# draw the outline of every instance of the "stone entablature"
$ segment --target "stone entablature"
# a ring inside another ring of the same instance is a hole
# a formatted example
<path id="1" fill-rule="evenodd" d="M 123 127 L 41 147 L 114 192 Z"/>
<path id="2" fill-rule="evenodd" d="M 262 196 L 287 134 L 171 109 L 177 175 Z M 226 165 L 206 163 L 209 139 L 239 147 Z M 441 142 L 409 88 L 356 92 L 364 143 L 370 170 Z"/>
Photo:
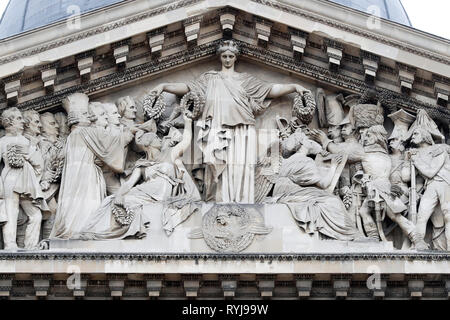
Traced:
<path id="1" fill-rule="evenodd" d="M 340 7 L 333 19 L 329 10 L 339 8 L 326 1 L 306 1 L 296 6 L 290 1 L 250 0 L 221 2 L 221 6 L 208 7 L 203 0 L 176 1 L 132 15 L 145 1 L 136 0 L 106 8 L 118 21 L 100 27 L 90 22 L 102 13 L 94 12 L 81 17 L 88 27 L 78 33 L 66 36 L 26 50 L 0 56 L 0 72 L 5 92 L 0 98 L 1 120 L 5 131 L 0 138 L 3 165 L 0 188 L 0 219 L 4 252 L 0 253 L 1 296 L 24 296 L 33 287 L 33 297 L 51 297 L 59 281 L 65 281 L 72 265 L 78 268 L 82 286 L 65 296 L 89 297 L 92 287 L 109 292 L 111 297 L 127 297 L 132 286 L 136 297 L 202 297 L 205 290 L 214 290 L 219 297 L 242 297 L 249 292 L 259 297 L 448 298 L 448 255 L 450 240 L 450 165 L 448 92 L 450 59 L 440 47 L 445 41 L 397 26 L 404 40 L 384 34 L 392 22 L 380 21 L 380 32 L 361 27 L 360 12 L 354 22 L 339 21 Z M 61 24 L 57 24 L 2 41 L 17 45 Z M 360 287 L 373 274 L 380 276 L 381 285 L 374 290 Z M 415 42 L 436 43 L 434 53 Z M 177 293 L 165 292 L 174 280 Z M 35 264 L 39 264 L 43 273 L 35 274 Z"/>
<path id="2" fill-rule="evenodd" d="M 447 300 L 450 293 L 450 279 L 448 273 L 448 254 L 442 254 L 303 254 L 288 255 L 234 254 L 198 254 L 180 255 L 131 253 L 127 254 L 101 253 L 69 253 L 56 252 L 41 254 L 2 254 L 0 262 L 0 296 L 4 299 L 63 299 L 97 299 L 101 298 L 132 299 L 208 298 L 221 299 L 249 298 L 272 299 L 394 299 L 430 299 Z M 15 268 L 7 267 L 7 261 L 15 261 Z M 36 263 L 40 266 L 41 273 L 35 273 Z M 428 267 L 424 273 L 424 264 Z"/>
<path id="3" fill-rule="evenodd" d="M 433 105 L 439 103 L 439 105 L 445 105 L 445 92 L 435 89 L 434 80 L 436 76 L 443 77 L 444 81 L 450 82 L 446 77 L 445 66 L 449 61 L 444 57 L 436 59 L 431 55 L 426 55 L 424 50 L 421 54 L 419 49 L 405 49 L 414 52 L 415 57 L 411 56 L 408 61 L 402 60 L 400 55 L 394 58 L 388 55 L 384 55 L 374 51 L 379 45 L 368 48 L 362 48 L 364 51 L 383 58 L 375 66 L 366 59 L 362 59 L 357 55 L 346 53 L 347 51 L 352 52 L 356 49 L 350 42 L 343 42 L 347 48 L 336 49 L 326 44 L 332 40 L 319 37 L 315 34 L 306 41 L 303 55 L 307 61 L 319 67 L 327 67 L 328 64 L 333 70 L 335 63 L 329 64 L 330 60 L 335 61 L 339 61 L 339 74 L 349 76 L 354 79 L 362 81 L 367 80 L 369 85 L 376 74 L 375 85 L 381 88 L 401 92 L 402 88 L 406 88 L 406 93 L 412 92 L 412 97 Z M 102 35 L 105 31 L 109 35 L 104 39 L 111 39 L 108 43 L 95 40 L 95 46 L 91 48 L 101 53 L 75 61 L 83 83 L 91 73 L 99 73 L 94 78 L 103 77 L 109 74 L 114 74 L 116 70 L 107 56 L 115 56 L 116 64 L 119 58 L 124 60 L 126 56 L 126 62 L 120 60 L 119 65 L 130 68 L 134 66 L 141 65 L 155 60 L 160 54 L 163 57 L 185 51 L 187 45 L 186 34 L 186 30 L 180 30 L 179 34 L 173 28 L 175 21 L 168 25 L 162 25 L 156 24 L 155 27 L 148 27 L 154 30 L 160 30 L 161 27 L 169 27 L 168 37 L 175 36 L 172 40 L 164 38 L 162 34 L 159 34 L 159 38 L 153 37 L 150 41 L 150 46 L 145 43 L 150 40 L 146 37 L 141 37 L 142 34 L 124 33 L 120 32 L 122 39 L 116 39 L 112 34 L 116 28 L 137 22 L 133 20 L 128 19 L 119 24 L 112 24 L 110 29 L 103 27 L 94 32 L 89 32 L 76 36 L 72 36 L 74 40 L 83 42 L 82 48 L 89 49 L 90 37 L 96 34 Z M 68 41 L 56 43 L 52 47 L 57 50 L 59 56 L 58 60 L 65 58 L 63 65 L 57 70 L 56 79 L 54 73 L 48 75 L 44 82 L 44 85 L 28 80 L 33 78 L 33 71 L 27 71 L 26 75 L 21 76 L 27 85 L 22 85 L 7 84 L 4 78 L 5 88 L 9 97 L 9 104 L 13 104 L 17 102 L 22 103 L 26 101 L 31 101 L 39 96 L 45 96 L 46 90 L 50 84 L 47 78 L 51 75 L 51 81 L 56 82 L 52 85 L 58 92 L 63 88 L 69 88 L 71 79 L 75 82 L 80 81 L 73 77 L 70 72 L 73 66 L 69 59 L 70 55 L 75 55 L 79 53 L 79 49 L 74 48 L 68 51 L 63 50 L 59 45 L 65 46 Z M 284 20 L 280 22 L 263 15 L 264 17 L 263 21 L 275 23 L 271 28 L 270 37 L 266 38 L 268 53 L 272 52 L 278 54 L 280 53 L 288 58 L 298 54 L 299 46 L 291 43 L 292 40 L 290 32 L 280 31 L 287 26 L 298 28 L 298 32 L 310 32 L 306 23 L 304 29 L 300 28 L 298 22 L 293 26 L 289 24 L 292 18 Z M 230 0 L 229 7 L 235 9 L 235 24 L 233 31 L 235 38 L 244 42 L 250 45 L 257 45 L 258 39 L 258 29 L 256 24 L 265 25 L 257 21 L 261 19 L 259 15 L 249 21 L 244 13 L 248 11 Z M 220 19 L 213 20 L 213 24 L 210 24 L 211 19 L 205 19 L 205 22 L 201 22 L 202 15 L 214 16 L 214 11 L 208 11 L 207 8 L 204 14 L 196 14 L 193 20 L 191 18 L 177 21 L 196 21 L 193 26 L 199 25 L 198 36 L 199 41 L 195 45 L 201 45 L 210 43 L 220 38 L 223 31 L 221 26 Z M 258 6 L 268 7 L 261 12 L 269 12 L 272 10 L 288 13 L 294 16 L 297 15 L 297 19 L 309 19 L 318 23 L 327 24 L 330 18 L 318 18 L 316 14 L 310 13 L 279 3 L 267 1 L 253 5 Z M 436 62 L 431 63 L 430 60 L 440 61 L 439 63 L 443 65 L 435 70 L 429 68 L 422 76 L 426 78 L 420 78 L 416 77 L 415 81 L 409 80 L 411 78 L 405 78 L 403 69 L 394 67 L 397 61 L 402 65 L 416 66 L 417 69 L 425 65 L 430 66 Z M 194 10 L 195 7 L 201 4 L 201 1 L 180 1 L 163 8 L 166 12 L 177 11 L 187 8 Z M 131 46 L 115 48 L 111 48 L 109 53 L 101 49 L 104 45 L 120 43 L 125 35 L 127 39 L 131 39 Z M 160 21 L 156 18 L 162 14 L 160 9 L 156 9 L 146 14 L 142 14 L 136 19 L 154 19 L 150 21 Z M 4 62 L 0 67 L 4 69 L 4 76 L 19 71 L 14 67 L 8 67 L 8 62 L 12 57 L 2 59 Z M 340 24 L 345 25 L 342 22 L 332 24 L 342 33 L 351 32 L 358 34 L 363 32 L 349 26 L 345 28 L 340 28 Z M 382 37 L 378 34 L 376 39 L 386 47 L 400 45 L 400 43 L 383 42 Z M 311 12 L 318 6 L 334 6 L 330 3 L 324 4 L 320 3 L 311 6 Z M 17 36 L 10 40 L 7 39 L 3 42 L 14 41 L 15 47 L 21 36 Z M 123 7 L 116 5 L 108 10 L 113 10 L 123 9 L 126 7 L 124 3 Z M 337 50 L 343 55 L 340 59 L 336 59 L 336 53 L 331 53 Z M 379 31 L 384 27 L 384 24 L 390 24 L 390 22 L 380 20 L 381 26 Z M 32 60 L 22 54 L 19 61 Z M 100 15 L 102 13 L 93 13 L 83 18 L 90 19 L 91 16 Z M 40 56 L 43 56 L 49 47 L 47 43 L 47 47 L 42 49 Z M 428 63 L 423 63 L 419 60 L 426 56 Z M 372 30 L 365 31 L 367 40 Z M 158 54 L 154 55 L 155 46 L 158 45 Z M 394 65 L 391 75 L 385 71 L 391 71 L 391 65 Z M 432 48 L 439 48 L 437 42 Z M 416 48 L 418 48 L 422 43 L 417 42 Z M 314 49 L 318 44 L 320 51 Z M 24 34 L 22 37 L 29 37 L 29 34 Z M 414 36 L 424 37 L 418 33 Z M 394 50 L 402 50 L 401 46 Z M 236 8 L 241 10 L 239 14 L 236 10 Z M 131 27 L 127 27 L 126 30 L 131 30 Z M 37 51 L 34 48 L 32 55 Z M 149 55 L 146 51 L 154 53 Z M 259 13 L 248 12 L 251 14 L 257 14 Z M 375 68 L 378 72 L 373 72 Z M 443 87 L 438 84 L 438 88 Z M 218 11 L 215 15 L 219 16 Z M 96 62 L 94 65 L 93 57 Z M 33 34 L 39 34 L 34 31 Z M 162 53 L 160 49 L 160 45 L 162 48 Z M 180 15 L 180 19 L 184 16 Z M 402 30 L 403 27 L 398 26 Z M 326 64 L 322 64 L 326 60 Z M 401 45 L 405 46 L 404 42 Z"/>

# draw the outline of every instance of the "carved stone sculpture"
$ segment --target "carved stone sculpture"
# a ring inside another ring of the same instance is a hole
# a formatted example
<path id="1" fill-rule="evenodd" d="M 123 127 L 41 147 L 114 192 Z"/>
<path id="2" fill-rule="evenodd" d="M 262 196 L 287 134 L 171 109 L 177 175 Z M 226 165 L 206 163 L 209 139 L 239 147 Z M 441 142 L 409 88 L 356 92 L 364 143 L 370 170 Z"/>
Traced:
<path id="1" fill-rule="evenodd" d="M 199 146 L 203 153 L 204 163 L 207 164 L 205 174 L 207 201 L 254 203 L 254 175 L 256 160 L 256 144 L 255 115 L 265 110 L 270 105 L 266 98 L 276 98 L 294 92 L 301 94 L 308 90 L 297 84 L 282 85 L 265 83 L 249 74 L 237 73 L 234 69 L 239 49 L 235 42 L 230 40 L 222 43 L 218 49 L 222 65 L 221 71 L 208 71 L 196 80 L 189 83 L 161 84 L 152 91 L 158 96 L 164 91 L 181 96 L 191 91 L 197 95 L 202 96 L 205 103 L 203 112 L 196 124 L 200 129 L 197 141 Z M 234 99 L 229 99 L 230 95 Z"/>
<path id="2" fill-rule="evenodd" d="M 65 139 L 59 138 L 59 130 L 60 128 L 55 115 L 49 112 L 46 112 L 40 115 L 40 118 L 42 125 L 40 140 L 39 144 L 44 158 L 44 168 L 40 184 L 45 195 L 50 211 L 50 215 L 43 215 L 42 234 L 42 239 L 47 239 L 50 235 L 51 230 L 53 226 L 55 216 L 57 208 L 57 193 L 58 193 L 62 170 L 64 163 L 64 147 Z"/>
<path id="3" fill-rule="evenodd" d="M 21 113 L 18 109 L 13 107 L 2 112 L 2 125 L 5 127 L 6 135 L 0 139 L 0 146 L 4 167 L 1 174 L 6 208 L 7 222 L 3 227 L 4 248 L 7 250 L 17 250 L 16 238 L 18 214 L 20 205 L 28 217 L 28 222 L 26 227 L 24 244 L 26 249 L 35 249 L 38 243 L 42 216 L 40 210 L 48 211 L 48 207 L 45 201 L 36 172 L 40 172 L 40 153 L 32 143 L 23 136 L 24 124 L 24 120 Z M 5 221 L 4 216 L 2 216 L 2 221 Z"/>
<path id="4" fill-rule="evenodd" d="M 69 239 L 85 225 L 90 214 L 99 207 L 106 193 L 104 180 L 101 170 L 96 164 L 96 158 L 115 171 L 122 172 L 124 165 L 123 153 L 124 147 L 123 138 L 119 135 L 112 135 L 103 128 L 107 125 L 106 116 L 96 120 L 103 122 L 98 126 L 92 126 L 89 117 L 89 100 L 86 95 L 78 93 L 70 96 L 63 100 L 63 105 L 68 114 L 68 120 L 72 128 L 66 142 L 66 158 L 62 174 L 61 184 L 55 221 L 50 237 L 55 238 Z"/>
<path id="5" fill-rule="evenodd" d="M 216 205 L 212 208 L 203 216 L 201 229 L 195 230 L 188 236 L 191 238 L 204 238 L 208 246 L 217 252 L 234 253 L 240 252 L 248 247 L 253 241 L 255 235 L 266 235 L 272 230 L 264 225 L 264 220 L 260 213 L 254 208 L 250 208 L 237 204 L 230 204 L 228 205 Z"/>
<path id="6" fill-rule="evenodd" d="M 125 126 L 121 124 L 121 117 L 119 113 L 116 105 L 111 103 L 106 103 L 102 105 L 105 111 L 107 116 L 108 124 L 107 129 L 114 135 L 118 135 L 122 136 L 124 140 L 125 148 L 123 151 L 124 160 L 127 155 L 127 147 L 129 143 L 134 139 L 134 135 L 131 131 L 133 127 Z M 103 166 L 102 169 L 106 184 L 106 190 L 108 195 L 113 194 L 118 191 L 121 185 L 119 175 L 112 170 L 107 166 Z M 126 113 L 132 113 L 128 111 Z"/>
<path id="7" fill-rule="evenodd" d="M 424 110 L 420 110 L 418 114 L 416 122 L 412 125 L 407 137 L 411 140 L 411 144 L 415 147 L 409 151 L 409 158 L 417 172 L 426 179 L 425 191 L 421 199 L 417 214 L 417 222 L 416 227 L 417 237 L 415 249 L 428 249 L 429 245 L 424 240 L 428 220 L 436 213 L 435 210 L 439 204 L 443 215 L 443 223 L 445 228 L 446 246 L 447 251 L 450 247 L 450 169 L 449 146 L 445 144 L 435 144 L 433 136 L 438 137 L 443 140 L 443 136 L 437 131 L 437 127 Z M 434 223 L 439 219 L 432 219 Z"/>
<path id="8" fill-rule="evenodd" d="M 358 231 L 354 222 L 348 213 L 341 199 L 324 190 L 328 188 L 332 181 L 338 165 L 342 160 L 342 156 L 334 157 L 330 168 L 319 168 L 308 155 L 317 153 L 319 149 L 314 152 L 314 143 L 302 131 L 298 131 L 282 142 L 282 148 L 295 153 L 282 161 L 279 177 L 275 184 L 273 195 L 277 202 L 287 204 L 294 218 L 302 229 L 307 233 L 313 235 L 317 238 L 324 238 L 340 240 L 353 240 L 365 238 L 363 234 Z"/>
<path id="9" fill-rule="evenodd" d="M 164 229 L 169 236 L 175 227 L 189 217 L 198 207 L 193 203 L 200 200 L 200 196 L 189 174 L 179 158 L 189 145 L 192 137 L 191 129 L 185 129 L 181 142 L 176 136 L 162 143 L 155 133 L 146 133 L 139 131 L 136 135 L 136 144 L 146 155 L 145 159 L 139 160 L 129 178 L 119 189 L 115 194 L 104 199 L 100 208 L 92 213 L 79 234 L 74 235 L 75 238 L 87 239 L 121 239 L 129 237 L 143 238 L 147 232 L 145 228 L 148 223 L 142 211 L 145 205 L 156 203 L 164 204 L 162 215 Z M 185 118 L 186 128 L 191 128 L 191 119 Z M 143 182 L 139 183 L 142 178 Z"/>

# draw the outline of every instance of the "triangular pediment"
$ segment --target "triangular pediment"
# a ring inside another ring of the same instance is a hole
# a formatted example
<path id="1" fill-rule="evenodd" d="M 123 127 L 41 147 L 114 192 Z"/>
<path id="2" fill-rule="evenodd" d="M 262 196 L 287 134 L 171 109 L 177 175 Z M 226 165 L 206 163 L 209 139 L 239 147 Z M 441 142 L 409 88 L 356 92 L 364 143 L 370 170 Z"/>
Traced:
<path id="1" fill-rule="evenodd" d="M 393 41 L 382 33 L 375 36 L 371 30 L 361 30 L 344 22 L 334 23 L 328 15 L 331 9 L 337 9 L 336 17 L 340 17 L 343 7 L 332 4 L 316 4 L 326 9 L 321 16 L 317 13 L 318 7 L 314 5 L 297 7 L 291 3 L 253 0 L 248 7 L 233 1 L 204 5 L 202 1 L 178 1 L 165 5 L 156 5 L 139 14 L 133 14 L 133 7 L 128 3 L 121 3 L 104 9 L 103 16 L 101 11 L 82 15 L 79 22 L 84 30 L 67 33 L 64 28 L 68 22 L 60 22 L 2 41 L 23 48 L 14 52 L 7 49 L 4 56 L 0 58 L 0 73 L 4 75 L 5 97 L 0 102 L 0 107 L 17 104 L 21 108 L 35 108 L 41 110 L 56 107 L 68 93 L 79 91 L 98 96 L 122 86 L 130 86 L 178 68 L 213 57 L 218 43 L 224 39 L 233 38 L 242 46 L 242 57 L 295 75 L 302 79 L 333 90 L 362 94 L 368 87 L 376 87 L 396 106 L 414 112 L 419 108 L 430 109 L 437 119 L 449 118 L 449 110 L 436 104 L 444 105 L 448 86 L 447 79 L 433 72 L 420 69 L 420 58 L 434 61 L 429 66 L 448 62 L 448 58 L 410 45 Z M 389 54 L 382 56 L 375 49 L 380 45 L 410 52 L 418 62 L 409 65 L 395 59 Z M 27 48 L 21 43 L 26 39 L 32 42 L 47 38 L 53 28 L 61 29 L 60 38 L 47 39 L 45 44 L 36 42 L 35 47 Z M 369 51 L 370 44 L 358 43 L 362 38 L 379 44 Z M 117 22 L 103 20 L 106 14 L 117 17 Z M 403 32 L 410 31 L 405 27 L 397 26 Z M 382 27 L 392 22 L 380 21 Z M 54 60 L 42 64 L 42 59 Z M 133 1 L 138 8 L 141 1 Z M 316 25 L 315 29 L 310 26 L 313 21 Z"/>

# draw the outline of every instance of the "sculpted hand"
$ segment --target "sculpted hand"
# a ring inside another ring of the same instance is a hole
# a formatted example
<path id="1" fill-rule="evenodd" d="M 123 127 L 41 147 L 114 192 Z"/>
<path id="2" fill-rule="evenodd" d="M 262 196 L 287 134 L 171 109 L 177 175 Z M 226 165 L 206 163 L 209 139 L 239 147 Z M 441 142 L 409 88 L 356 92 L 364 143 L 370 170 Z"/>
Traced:
<path id="1" fill-rule="evenodd" d="M 311 91 L 307 89 L 300 85 L 296 85 L 295 88 L 296 92 L 300 94 L 305 94 L 303 93 L 308 92 L 310 93 Z"/>
<path id="2" fill-rule="evenodd" d="M 326 151 L 327 150 L 323 150 L 319 153 L 324 157 L 326 157 L 330 155 L 330 152 Z"/>
<path id="3" fill-rule="evenodd" d="M 319 143 L 323 146 L 326 144 L 329 139 L 323 131 L 316 129 L 314 129 L 310 131 L 310 138 Z"/>
<path id="4" fill-rule="evenodd" d="M 47 181 L 41 181 L 40 184 L 42 191 L 46 191 L 49 190 L 50 186 L 50 183 Z"/>
<path id="5" fill-rule="evenodd" d="M 119 206 L 123 206 L 124 204 L 124 200 L 123 196 L 119 195 L 116 195 L 115 199 L 114 200 L 114 204 Z"/>
<path id="6" fill-rule="evenodd" d="M 391 185 L 391 194 L 396 197 L 400 197 L 403 193 L 401 187 L 397 185 Z"/>
<path id="7" fill-rule="evenodd" d="M 164 90 L 164 84 L 161 84 L 157 86 L 152 90 L 151 89 L 151 93 L 155 93 L 155 95 L 159 96 Z"/>
<path id="8" fill-rule="evenodd" d="M 332 158 L 331 163 L 333 165 L 339 165 L 342 161 L 343 158 L 342 155 L 338 155 L 338 156 Z"/>
<path id="9" fill-rule="evenodd" d="M 18 144 L 17 146 L 16 144 L 16 148 L 17 152 L 23 155 L 28 155 L 29 151 L 29 147 L 27 146 Z"/>
<path id="10" fill-rule="evenodd" d="M 102 160 L 98 158 L 95 158 L 94 162 L 97 166 L 102 167 L 103 167 L 104 164 Z"/>
<path id="11" fill-rule="evenodd" d="M 132 134 L 134 135 L 139 131 L 141 130 L 137 127 L 133 126 L 132 126 L 130 127 L 129 128 L 129 129 L 131 133 Z"/>
<path id="12" fill-rule="evenodd" d="M 80 122 L 79 118 L 75 115 L 71 113 L 69 113 L 67 117 L 67 122 L 69 126 L 75 125 L 76 124 Z"/>

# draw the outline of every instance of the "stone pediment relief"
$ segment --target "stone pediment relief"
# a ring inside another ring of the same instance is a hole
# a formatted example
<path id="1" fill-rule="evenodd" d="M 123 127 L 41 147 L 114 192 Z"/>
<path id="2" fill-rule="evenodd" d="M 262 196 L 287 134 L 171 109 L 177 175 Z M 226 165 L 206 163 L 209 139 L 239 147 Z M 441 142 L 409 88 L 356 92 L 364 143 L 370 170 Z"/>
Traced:
<path id="1" fill-rule="evenodd" d="M 216 48 L 220 62 L 211 59 L 128 88 L 124 88 L 93 99 L 82 93 L 69 94 L 62 101 L 63 113 L 26 111 L 11 106 L 2 113 L 2 121 L 6 134 L 0 140 L 5 168 L 2 172 L 3 193 L 2 212 L 4 249 L 16 250 L 18 246 L 30 250 L 40 248 L 82 250 L 89 247 L 105 251 L 113 250 L 178 253 L 203 252 L 232 252 L 291 253 L 334 250 L 352 252 L 428 249 L 447 250 L 446 229 L 449 149 L 445 141 L 448 128 L 432 119 L 424 108 L 413 114 L 394 104 L 395 98 L 380 90 L 364 90 L 362 94 L 354 94 L 344 86 L 339 92 L 320 88 L 308 82 L 266 67 L 258 67 L 248 53 L 249 47 L 237 41 L 224 41 Z M 242 52 L 248 54 L 236 66 Z"/>
<path id="2" fill-rule="evenodd" d="M 3 195 L 0 212 L 5 250 L 46 248 L 80 250 L 87 249 L 178 253 L 219 252 L 293 253 L 334 250 L 341 252 L 385 251 L 423 249 L 448 250 L 446 217 L 448 213 L 449 163 L 448 140 L 450 113 L 446 106 L 450 88 L 448 79 L 414 64 L 408 65 L 334 39 L 325 33 L 309 32 L 233 7 L 226 7 L 206 12 L 83 52 L 69 55 L 55 62 L 4 77 L 5 91 L 0 103 L 3 110 L 2 121 L 6 133 L 0 140 L 5 167 L 2 171 Z M 365 31 L 367 38 L 438 63 L 448 64 L 448 58 Z M 332 22 L 285 5 L 269 1 L 252 2 L 328 25 Z M 135 21 L 131 19 L 66 39 L 69 43 L 124 26 Z M 0 64 L 11 63 L 34 52 L 30 51 L 1 58 Z M 201 1 L 181 2 L 163 9 L 169 12 Z M 35 53 L 57 48 L 64 40 L 33 49 Z M 162 13 L 156 9 L 137 18 L 144 20 Z M 359 34 L 344 24 L 333 24 L 337 29 Z"/>

